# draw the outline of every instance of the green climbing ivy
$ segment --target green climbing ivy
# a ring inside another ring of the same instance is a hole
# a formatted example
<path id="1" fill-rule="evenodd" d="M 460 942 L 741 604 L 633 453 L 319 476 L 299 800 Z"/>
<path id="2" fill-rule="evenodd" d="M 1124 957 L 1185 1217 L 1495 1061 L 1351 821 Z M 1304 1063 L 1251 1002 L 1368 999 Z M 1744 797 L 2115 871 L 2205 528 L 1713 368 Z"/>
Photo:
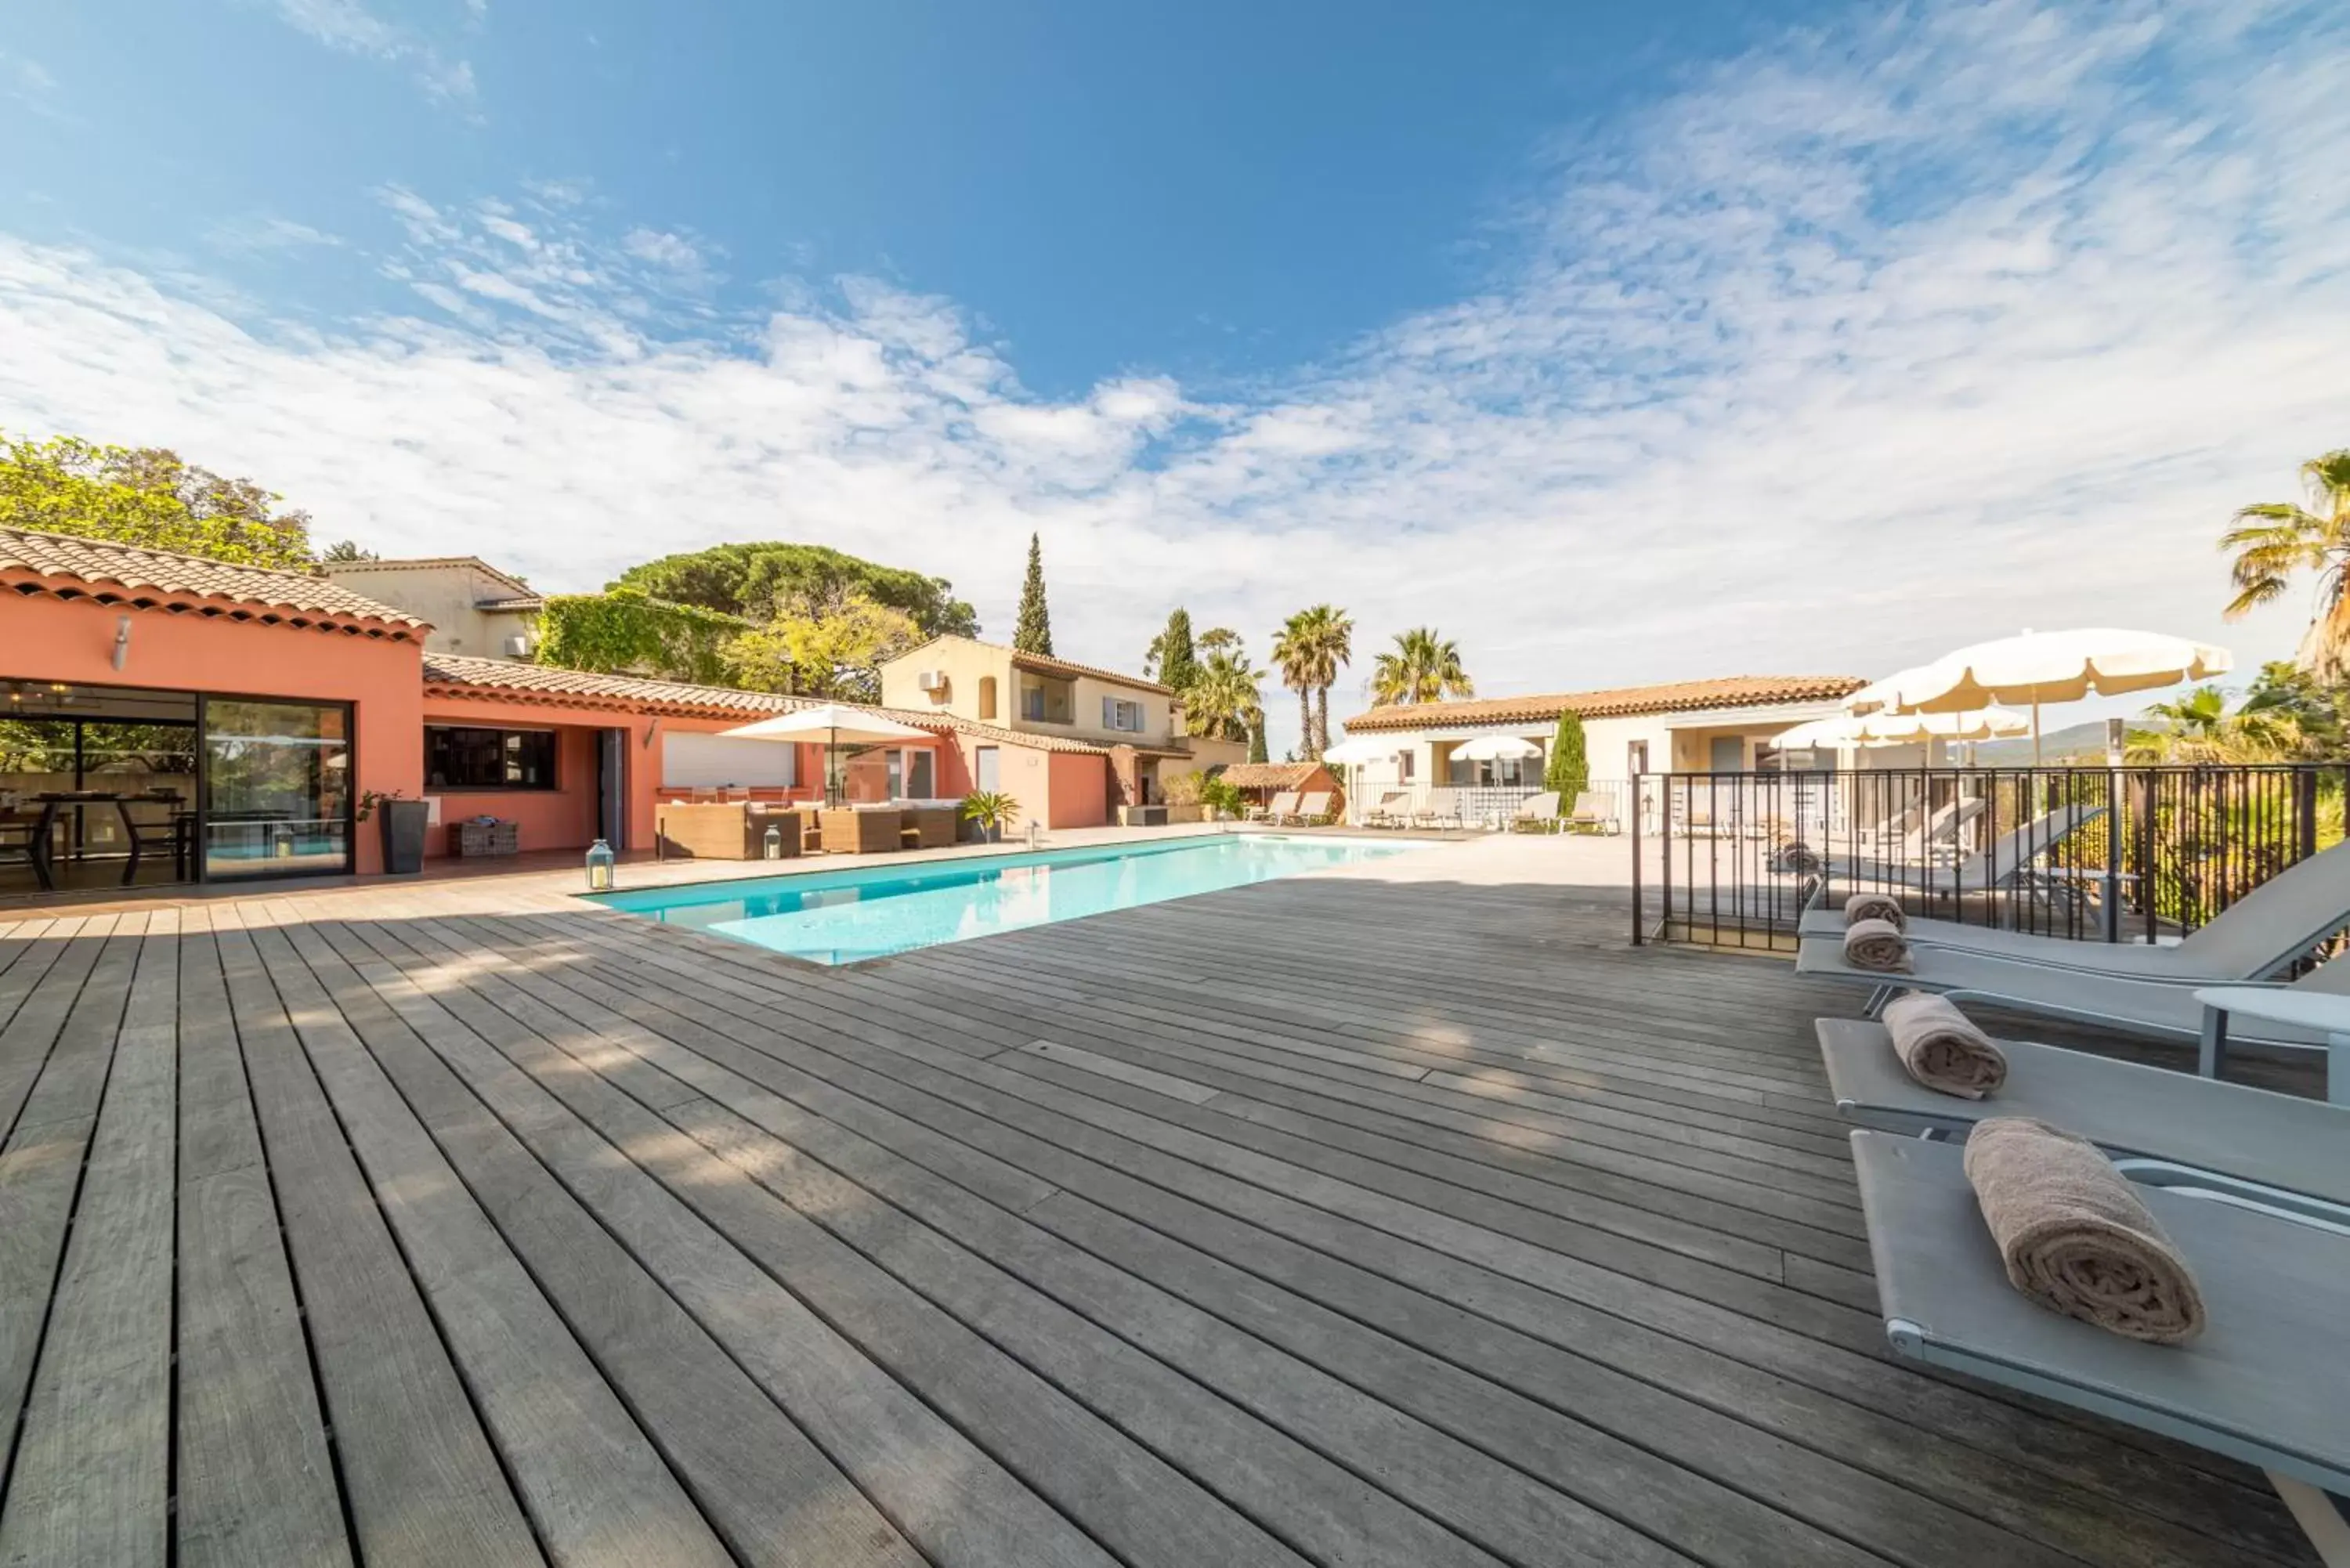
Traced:
<path id="1" fill-rule="evenodd" d="M 616 588 L 606 593 L 549 596 L 540 615 L 537 663 L 598 673 L 637 672 L 671 680 L 704 684 L 724 683 L 726 672 L 721 651 L 728 641 L 751 628 L 745 620 L 722 612 L 651 598 L 636 589 Z"/>

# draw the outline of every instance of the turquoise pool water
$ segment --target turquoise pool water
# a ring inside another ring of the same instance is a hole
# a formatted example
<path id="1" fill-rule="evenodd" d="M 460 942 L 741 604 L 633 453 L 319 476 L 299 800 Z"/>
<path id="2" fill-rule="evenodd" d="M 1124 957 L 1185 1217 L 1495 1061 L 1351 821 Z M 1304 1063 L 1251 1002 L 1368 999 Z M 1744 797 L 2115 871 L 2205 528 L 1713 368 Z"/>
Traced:
<path id="1" fill-rule="evenodd" d="M 920 948 L 1245 885 L 1324 867 L 1365 862 L 1410 851 L 1414 845 L 1248 834 L 1195 837 L 1164 844 L 1046 851 L 632 891 L 596 896 L 594 902 L 826 964 L 851 963 Z"/>

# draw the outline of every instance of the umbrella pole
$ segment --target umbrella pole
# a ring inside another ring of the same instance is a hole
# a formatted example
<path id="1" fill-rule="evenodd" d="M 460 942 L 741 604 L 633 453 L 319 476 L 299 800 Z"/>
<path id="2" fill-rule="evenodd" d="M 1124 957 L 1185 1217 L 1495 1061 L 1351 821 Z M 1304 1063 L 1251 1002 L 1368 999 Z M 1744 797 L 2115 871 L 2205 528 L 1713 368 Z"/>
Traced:
<path id="1" fill-rule="evenodd" d="M 2032 716 L 2033 748 L 2033 767 L 2038 770 L 2042 763 L 2041 707 L 2035 690 L 2032 708 Z"/>

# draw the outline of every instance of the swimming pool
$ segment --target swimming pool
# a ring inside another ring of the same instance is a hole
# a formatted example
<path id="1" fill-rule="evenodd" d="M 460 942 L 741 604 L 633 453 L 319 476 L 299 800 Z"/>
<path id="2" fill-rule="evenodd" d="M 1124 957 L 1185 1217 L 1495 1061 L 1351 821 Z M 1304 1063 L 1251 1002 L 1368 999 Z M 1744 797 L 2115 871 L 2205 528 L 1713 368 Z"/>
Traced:
<path id="1" fill-rule="evenodd" d="M 1256 834 L 1220 834 L 1161 843 L 1045 851 L 629 891 L 594 897 L 607 906 L 825 964 L 847 964 L 921 948 L 1250 884 L 1335 866 L 1363 863 L 1425 846 L 1414 844 Z"/>

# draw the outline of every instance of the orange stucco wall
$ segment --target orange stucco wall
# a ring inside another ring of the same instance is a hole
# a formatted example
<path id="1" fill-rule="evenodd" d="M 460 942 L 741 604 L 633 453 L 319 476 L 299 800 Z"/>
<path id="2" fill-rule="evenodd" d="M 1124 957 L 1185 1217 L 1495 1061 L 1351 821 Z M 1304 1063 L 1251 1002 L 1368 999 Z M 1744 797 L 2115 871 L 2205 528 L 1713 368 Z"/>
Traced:
<path id="1" fill-rule="evenodd" d="M 1047 758 L 1051 789 L 1047 813 L 1044 820 L 1048 828 L 1076 827 L 1102 826 L 1109 821 L 1107 800 L 1109 769 L 1107 760 L 1100 756 L 1068 753 L 1031 753 Z"/>
<path id="2" fill-rule="evenodd" d="M 127 612 L 88 602 L 11 596 L 0 622 L 0 677 L 301 700 L 347 701 L 354 703 L 357 790 L 421 794 L 421 649 L 415 643 L 154 611 Z M 380 839 L 372 824 L 359 826 L 356 863 L 362 873 L 380 870 Z M 127 613 L 131 638 L 123 669 L 111 662 L 118 626 Z"/>

